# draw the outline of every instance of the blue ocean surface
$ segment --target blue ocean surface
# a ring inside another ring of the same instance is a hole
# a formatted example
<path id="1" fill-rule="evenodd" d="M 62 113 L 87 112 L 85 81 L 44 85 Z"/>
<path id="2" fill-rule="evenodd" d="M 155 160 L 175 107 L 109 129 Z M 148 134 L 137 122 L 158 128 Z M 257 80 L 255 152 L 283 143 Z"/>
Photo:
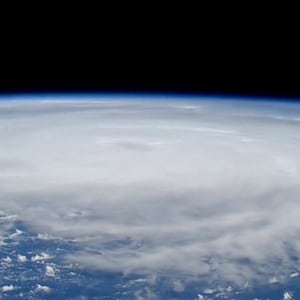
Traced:
<path id="1" fill-rule="evenodd" d="M 159 276 L 153 282 L 148 276 L 126 275 L 119 272 L 108 272 L 98 271 L 81 268 L 79 264 L 71 264 L 65 261 L 64 256 L 82 250 L 74 242 L 57 239 L 33 232 L 23 224 L 19 222 L 15 222 L 8 235 L 3 237 L 0 252 L 1 299 L 112 299 L 195 299 L 199 300 L 210 299 L 230 299 L 243 300 L 266 299 L 282 300 L 297 299 L 297 295 L 300 295 L 300 278 L 298 272 L 291 273 L 288 281 L 281 283 L 274 278 L 270 283 L 254 286 L 236 287 L 228 285 L 223 287 L 206 282 L 204 278 L 191 282 L 184 282 L 184 277 L 174 274 Z M 14 218 L 3 214 L 0 217 L 0 225 Z M 117 242 L 109 247 L 117 247 Z M 99 255 L 103 255 L 101 251 L 97 251 Z M 124 240 L 119 242 L 128 243 Z M 88 249 L 92 253 L 93 249 Z"/>

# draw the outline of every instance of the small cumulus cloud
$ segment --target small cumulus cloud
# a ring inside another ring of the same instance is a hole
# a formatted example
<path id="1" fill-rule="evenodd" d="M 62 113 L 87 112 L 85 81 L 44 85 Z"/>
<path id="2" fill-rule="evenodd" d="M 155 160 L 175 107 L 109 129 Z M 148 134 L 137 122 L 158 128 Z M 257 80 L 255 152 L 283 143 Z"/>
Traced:
<path id="1" fill-rule="evenodd" d="M 51 288 L 45 285 L 43 285 L 37 284 L 35 291 L 36 292 L 48 293 L 51 292 Z"/>
<path id="2" fill-rule="evenodd" d="M 45 276 L 50 277 L 55 277 L 56 272 L 55 271 L 55 270 L 52 266 L 48 265 L 45 267 Z"/>
<path id="3" fill-rule="evenodd" d="M 215 291 L 215 290 L 208 288 L 204 290 L 203 291 L 204 294 L 209 294 L 209 295 L 214 293 Z"/>
<path id="4" fill-rule="evenodd" d="M 299 272 L 295 272 L 290 274 L 290 278 L 294 278 L 299 276 Z"/>
<path id="5" fill-rule="evenodd" d="M 134 292 L 134 298 L 136 300 L 159 300 L 159 298 L 154 291 L 153 292 L 150 288 L 146 287 L 147 288 L 140 289 Z"/>
<path id="6" fill-rule="evenodd" d="M 22 235 L 23 231 L 22 231 L 18 229 L 16 229 L 14 233 L 10 235 L 10 238 L 14 239 L 17 238 Z"/>
<path id="7" fill-rule="evenodd" d="M 278 278 L 274 277 L 273 277 L 269 279 L 269 283 L 271 284 L 274 284 L 279 282 Z"/>
<path id="8" fill-rule="evenodd" d="M 13 285 L 5 285 L 3 286 L 2 286 L 1 290 L 3 291 L 1 292 L 5 292 L 4 293 L 13 291 L 15 288 Z"/>
<path id="9" fill-rule="evenodd" d="M 41 252 L 40 256 L 39 254 L 38 254 L 32 257 L 31 256 L 31 261 L 35 262 L 37 261 L 41 261 L 48 260 L 52 258 L 53 257 L 48 254 L 44 252 Z"/>
<path id="10" fill-rule="evenodd" d="M 12 259 L 8 256 L 2 259 L 4 261 L 2 262 L 8 263 L 8 264 L 12 262 Z"/>
<path id="11" fill-rule="evenodd" d="M 25 263 L 27 261 L 27 257 L 24 255 L 18 254 L 17 259 L 17 261 L 21 263 Z"/>
<path id="12" fill-rule="evenodd" d="M 284 300 L 292 300 L 293 298 L 293 294 L 290 292 L 286 292 L 288 291 L 284 292 L 283 299 Z"/>

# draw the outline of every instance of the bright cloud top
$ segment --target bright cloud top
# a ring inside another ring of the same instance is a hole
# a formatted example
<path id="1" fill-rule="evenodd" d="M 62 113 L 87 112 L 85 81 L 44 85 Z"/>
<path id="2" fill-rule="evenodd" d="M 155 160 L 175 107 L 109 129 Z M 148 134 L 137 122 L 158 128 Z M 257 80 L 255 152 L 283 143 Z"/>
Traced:
<path id="1" fill-rule="evenodd" d="M 82 247 L 80 252 L 71 254 L 65 259 L 77 262 L 84 266 L 99 269 L 126 273 L 161 274 L 180 274 L 186 278 L 205 278 L 212 281 L 218 280 L 240 284 L 282 276 L 297 271 L 296 257 L 300 255 L 299 232 L 300 196 L 300 105 L 295 104 L 217 101 L 182 102 L 178 101 L 125 101 L 106 101 L 6 102 L 0 103 L 0 210 L 14 216 L 38 233 L 76 241 Z"/>

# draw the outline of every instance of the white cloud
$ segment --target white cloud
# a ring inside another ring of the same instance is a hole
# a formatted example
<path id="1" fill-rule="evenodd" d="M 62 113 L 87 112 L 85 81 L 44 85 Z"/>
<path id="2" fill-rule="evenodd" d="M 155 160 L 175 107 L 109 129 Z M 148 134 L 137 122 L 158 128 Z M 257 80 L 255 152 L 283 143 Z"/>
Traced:
<path id="1" fill-rule="evenodd" d="M 37 284 L 37 286 L 35 290 L 36 292 L 40 292 L 49 293 L 51 290 L 51 288 L 47 286 L 43 285 Z"/>
<path id="2" fill-rule="evenodd" d="M 8 256 L 2 259 L 3 261 L 3 262 L 7 263 L 11 263 L 12 261 L 12 259 Z"/>
<path id="3" fill-rule="evenodd" d="M 290 274 L 290 278 L 293 278 L 299 276 L 299 272 L 295 272 Z"/>
<path id="4" fill-rule="evenodd" d="M 292 300 L 293 298 L 293 296 L 291 292 L 284 292 L 283 299 L 284 300 Z"/>
<path id="5" fill-rule="evenodd" d="M 157 300 L 160 298 L 149 288 L 148 287 L 135 291 L 134 296 L 135 296 L 135 300 Z"/>
<path id="6" fill-rule="evenodd" d="M 40 255 L 36 254 L 38 255 L 36 255 L 31 258 L 31 261 L 35 262 L 36 261 L 41 261 L 48 260 L 52 258 L 53 257 L 48 254 L 43 252 L 42 251 Z"/>
<path id="7" fill-rule="evenodd" d="M 212 294 L 216 291 L 215 290 L 208 288 L 204 290 L 203 293 L 206 294 Z"/>
<path id="8" fill-rule="evenodd" d="M 55 277 L 55 273 L 56 273 L 54 268 L 52 266 L 48 265 L 44 268 L 46 269 L 45 272 L 45 276 L 50 277 Z"/>
<path id="9" fill-rule="evenodd" d="M 24 232 L 18 229 L 16 229 L 14 233 L 10 235 L 10 238 L 17 238 Z"/>
<path id="10" fill-rule="evenodd" d="M 269 279 L 269 283 L 272 284 L 277 283 L 280 281 L 275 277 L 273 277 Z"/>
<path id="11" fill-rule="evenodd" d="M 18 262 L 23 263 L 27 261 L 27 257 L 23 255 L 18 254 L 17 259 Z"/>
<path id="12" fill-rule="evenodd" d="M 191 109 L 196 103 L 164 102 L 127 102 L 117 101 L 94 102 L 86 103 L 76 102 L 22 102 L 0 103 L 0 188 L 1 192 L 0 209 L 6 213 L 0 216 L 0 222 L 11 222 L 1 217 L 14 216 L 19 221 L 24 222 L 42 238 L 70 239 L 82 246 L 82 251 L 68 255 L 66 259 L 92 268 L 128 273 L 132 272 L 155 276 L 159 274 L 181 274 L 186 280 L 198 278 L 215 278 L 226 283 L 241 284 L 248 282 L 266 282 L 272 277 L 281 278 L 281 274 L 290 274 L 294 269 L 295 263 L 290 253 L 300 254 L 299 232 L 300 154 L 299 123 L 291 120 L 300 117 L 300 106 L 295 104 L 222 102 L 201 102 L 200 109 Z M 30 258 L 34 261 L 42 260 L 41 254 Z M 4 234 L 12 227 L 8 226 L 0 231 Z M 276 119 L 279 113 L 285 119 Z M 182 106 L 190 109 L 177 109 Z"/>
<path id="13" fill-rule="evenodd" d="M 4 287 L 3 285 L 1 289 L 2 291 L 3 292 L 10 292 L 14 290 L 16 288 L 12 285 L 4 285 Z"/>

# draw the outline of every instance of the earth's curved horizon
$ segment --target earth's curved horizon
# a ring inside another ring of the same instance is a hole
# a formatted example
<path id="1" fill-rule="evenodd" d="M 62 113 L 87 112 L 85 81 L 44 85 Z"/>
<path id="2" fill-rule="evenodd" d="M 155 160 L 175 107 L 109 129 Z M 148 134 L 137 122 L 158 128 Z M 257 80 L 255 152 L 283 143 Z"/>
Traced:
<path id="1" fill-rule="evenodd" d="M 300 154 L 300 102 L 259 99 L 219 97 L 207 97 L 127 95 L 33 96 L 27 95 L 0 99 L 0 299 L 199 299 L 278 299 L 290 300 L 299 298 L 300 248 Z"/>

